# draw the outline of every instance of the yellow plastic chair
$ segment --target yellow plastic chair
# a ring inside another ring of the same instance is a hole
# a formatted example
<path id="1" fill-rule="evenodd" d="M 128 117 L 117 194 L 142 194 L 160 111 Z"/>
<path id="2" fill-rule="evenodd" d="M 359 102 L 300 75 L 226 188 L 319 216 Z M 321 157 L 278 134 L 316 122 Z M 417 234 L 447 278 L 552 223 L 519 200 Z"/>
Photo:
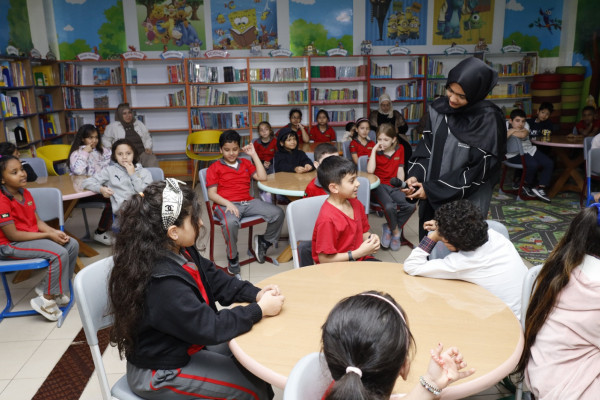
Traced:
<path id="1" fill-rule="evenodd" d="M 43 146 L 36 149 L 37 156 L 45 161 L 48 173 L 48 175 L 52 176 L 56 176 L 61 175 L 54 169 L 54 162 L 66 160 L 69 158 L 69 152 L 72 145 L 46 145 L 48 146 Z M 67 169 L 63 174 L 69 172 Z"/>
<path id="2" fill-rule="evenodd" d="M 186 143 L 186 156 L 194 161 L 193 180 L 193 187 L 195 187 L 196 178 L 198 173 L 198 161 L 210 161 L 222 158 L 218 148 L 219 138 L 222 132 L 217 130 L 204 130 L 193 132 L 188 135 Z M 216 144 L 215 149 L 209 149 L 207 145 Z M 195 147 L 193 146 L 204 145 L 201 147 Z"/>

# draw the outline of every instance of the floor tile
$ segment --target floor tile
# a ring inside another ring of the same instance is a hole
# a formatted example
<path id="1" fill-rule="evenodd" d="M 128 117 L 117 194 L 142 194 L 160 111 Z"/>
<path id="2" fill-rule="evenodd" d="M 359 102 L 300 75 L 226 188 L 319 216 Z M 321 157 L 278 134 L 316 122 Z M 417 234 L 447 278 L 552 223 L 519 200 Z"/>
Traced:
<path id="1" fill-rule="evenodd" d="M 46 378 L 50 373 L 56 364 L 72 342 L 72 339 L 60 339 L 56 340 L 45 340 L 35 351 L 29 359 L 20 370 L 15 377 L 15 379 Z"/>
<path id="2" fill-rule="evenodd" d="M 10 380 L 8 379 L 0 379 L 0 395 L 2 392 L 10 382 Z"/>
<path id="3" fill-rule="evenodd" d="M 109 344 L 106 349 L 103 355 L 103 359 L 105 370 L 107 374 L 120 374 L 122 375 L 126 373 L 126 359 L 120 360 L 118 351 L 116 347 Z"/>
<path id="4" fill-rule="evenodd" d="M 32 398 L 35 394 L 46 378 L 30 378 L 28 379 L 15 379 L 10 382 L 2 392 L 0 395 L 0 400 L 28 400 Z"/>
<path id="5" fill-rule="evenodd" d="M 64 339 L 68 339 L 73 340 L 82 328 L 82 324 L 77 307 L 76 301 L 69 313 L 63 322 L 63 324 L 60 328 L 56 327 L 51 331 L 47 338 L 49 340 Z"/>
<path id="6" fill-rule="evenodd" d="M 0 343 L 0 353 L 3 357 L 0 357 L 0 379 L 13 379 L 20 370 L 27 362 L 40 346 L 43 342 L 40 340 L 33 340 L 29 341 L 24 341 L 6 342 Z"/>
<path id="7" fill-rule="evenodd" d="M 0 343 L 8 343 L 18 341 L 37 341 L 46 339 L 56 326 L 56 322 L 49 321 L 40 315 L 36 314 L 36 315 L 7 318 L 0 323 Z"/>

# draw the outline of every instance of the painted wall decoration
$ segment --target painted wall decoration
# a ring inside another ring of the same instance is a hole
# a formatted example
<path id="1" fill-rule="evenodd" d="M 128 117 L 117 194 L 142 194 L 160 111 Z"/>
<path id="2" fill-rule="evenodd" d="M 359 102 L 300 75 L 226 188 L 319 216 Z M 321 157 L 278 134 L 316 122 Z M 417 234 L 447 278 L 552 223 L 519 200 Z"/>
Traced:
<path id="1" fill-rule="evenodd" d="M 503 46 L 510 45 L 514 42 L 522 48 L 522 51 L 537 51 L 540 57 L 558 57 L 559 53 L 562 24 L 563 4 L 563 0 L 511 0 L 506 3 Z"/>
<path id="2" fill-rule="evenodd" d="M 119 55 L 127 49 L 126 43 L 122 0 L 105 0 L 101 1 L 85 0 L 53 0 L 54 18 L 59 47 L 58 57 L 65 60 L 74 59 L 79 53 L 92 51 L 98 53 L 104 59 Z"/>
<path id="3" fill-rule="evenodd" d="M 191 47 L 199 47 L 206 50 L 204 10 L 204 0 L 136 0 L 136 9 L 138 25 L 138 32 L 141 51 L 187 50 Z"/>
<path id="4" fill-rule="evenodd" d="M 27 6 L 26 2 L 19 0 L 4 0 L 0 9 L 0 53 L 5 54 L 7 45 L 13 45 L 21 51 L 26 53 L 33 48 Z"/>
<path id="5" fill-rule="evenodd" d="M 289 4 L 290 36 L 290 49 L 295 56 L 303 55 L 306 48 L 323 56 L 328 49 L 343 47 L 351 56 L 353 49 L 353 0 L 339 0 L 335 1 L 325 0 L 290 0 Z"/>
<path id="6" fill-rule="evenodd" d="M 256 45 L 266 49 L 274 49 L 278 47 L 277 23 L 277 9 L 275 0 L 211 0 L 211 13 L 213 49 L 249 49 Z"/>
<path id="7" fill-rule="evenodd" d="M 433 45 L 439 45 L 446 44 L 451 45 L 452 43 L 461 44 L 477 44 L 481 38 L 488 44 L 492 44 L 492 37 L 494 17 L 494 0 L 434 0 L 434 25 Z"/>
<path id="8" fill-rule="evenodd" d="M 573 65 L 581 65 L 586 67 L 585 87 L 589 81 L 589 94 L 593 96 L 598 103 L 600 92 L 600 29 L 598 25 L 600 18 L 600 9 L 597 0 L 579 0 L 577 7 L 576 28 L 573 52 Z M 583 98 L 588 94 L 584 92 Z"/>
<path id="9" fill-rule="evenodd" d="M 402 46 L 411 45 L 426 45 L 427 15 L 427 0 L 400 1 L 382 0 L 366 0 L 365 35 L 367 40 L 371 41 L 373 46 L 389 46 L 398 45 Z"/>

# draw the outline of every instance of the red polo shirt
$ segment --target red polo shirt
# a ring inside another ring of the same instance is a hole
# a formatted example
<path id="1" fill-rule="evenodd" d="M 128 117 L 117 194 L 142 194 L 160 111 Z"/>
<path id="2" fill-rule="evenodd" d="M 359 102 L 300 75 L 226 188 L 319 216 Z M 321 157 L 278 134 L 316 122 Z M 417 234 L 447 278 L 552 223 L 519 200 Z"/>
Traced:
<path id="1" fill-rule="evenodd" d="M 390 185 L 391 178 L 396 177 L 398 172 L 398 168 L 404 165 L 404 153 L 403 146 L 398 146 L 395 152 L 390 156 L 385 155 L 383 152 L 376 152 L 376 167 L 374 173 L 380 180 L 380 183 L 383 184 Z"/>
<path id="2" fill-rule="evenodd" d="M 252 162 L 244 158 L 237 158 L 238 163 L 237 168 L 230 167 L 222 158 L 215 162 L 208 168 L 206 180 L 208 188 L 217 186 L 217 194 L 218 194 L 229 201 L 234 202 L 248 201 L 254 199 L 250 194 L 250 186 L 252 177 L 256 171 L 256 169 Z"/>
<path id="3" fill-rule="evenodd" d="M 336 141 L 336 134 L 334 130 L 330 127 L 327 128 L 325 132 L 321 132 L 318 125 L 315 125 L 310 128 L 309 135 L 310 139 L 316 142 L 329 142 Z"/>
<path id="4" fill-rule="evenodd" d="M 274 136 L 268 143 L 264 143 L 260 138 L 253 141 L 253 145 L 258 156 L 260 160 L 264 162 L 267 161 L 272 161 L 277 150 L 277 141 Z"/>
<path id="5" fill-rule="evenodd" d="M 0 226 L 4 226 L 13 223 L 18 231 L 39 232 L 35 211 L 36 209 L 33 197 L 27 189 L 23 189 L 23 200 L 21 203 L 16 199 L 10 200 L 5 194 L 0 194 Z M 10 243 L 0 228 L 0 245 L 4 245 Z"/>
<path id="6" fill-rule="evenodd" d="M 375 146 L 375 142 L 371 140 L 368 141 L 366 145 L 362 145 L 357 139 L 353 139 L 349 145 L 349 149 L 351 154 L 357 154 L 357 157 L 366 156 L 370 156 L 374 146 Z"/>

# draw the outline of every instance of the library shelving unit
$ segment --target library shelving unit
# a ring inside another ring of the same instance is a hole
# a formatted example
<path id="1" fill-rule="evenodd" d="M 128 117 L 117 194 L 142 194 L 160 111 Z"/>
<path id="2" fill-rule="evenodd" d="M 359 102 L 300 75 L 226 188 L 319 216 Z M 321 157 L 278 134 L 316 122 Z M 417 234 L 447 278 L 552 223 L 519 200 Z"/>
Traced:
<path id="1" fill-rule="evenodd" d="M 401 113 L 409 126 L 417 124 L 422 116 L 426 106 L 426 88 L 427 56 L 421 54 L 407 55 L 370 55 L 369 104 L 368 110 L 377 109 L 380 94 L 387 93 L 392 100 L 393 107 Z"/>
<path id="2" fill-rule="evenodd" d="M 43 143 L 51 140 L 55 143 L 70 131 L 66 124 L 66 117 L 64 109 L 64 103 L 59 75 L 59 65 L 56 61 L 38 60 L 31 60 L 36 106 L 38 113 L 40 134 Z"/>

